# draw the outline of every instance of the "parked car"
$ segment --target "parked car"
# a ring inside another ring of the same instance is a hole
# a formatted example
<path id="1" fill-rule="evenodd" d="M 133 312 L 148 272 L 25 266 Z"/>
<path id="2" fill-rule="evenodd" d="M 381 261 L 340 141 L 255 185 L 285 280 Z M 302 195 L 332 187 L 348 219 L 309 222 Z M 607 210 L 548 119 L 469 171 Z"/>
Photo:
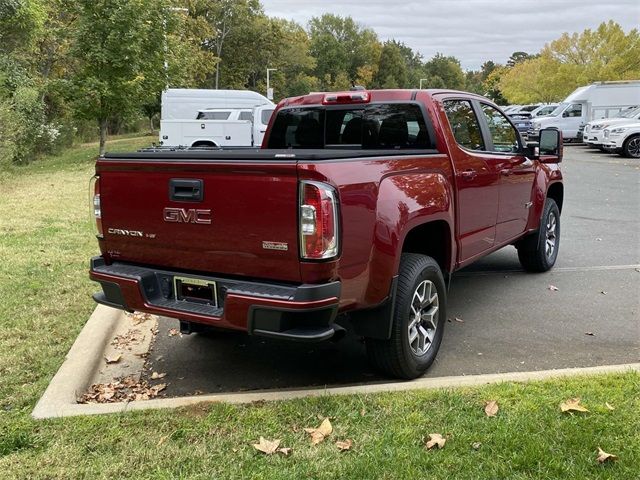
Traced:
<path id="1" fill-rule="evenodd" d="M 620 111 L 630 106 L 637 105 L 640 99 L 640 80 L 628 81 L 600 82 L 578 88 L 570 95 L 548 116 L 541 118 L 534 119 L 532 123 L 532 129 L 529 133 L 529 138 L 534 138 L 539 130 L 545 128 L 555 128 L 562 131 L 564 139 L 570 141 L 577 141 L 580 126 L 592 120 L 618 116 Z"/>
<path id="2" fill-rule="evenodd" d="M 635 106 L 634 108 L 628 109 L 622 112 L 620 117 L 592 121 L 587 123 L 584 127 L 583 134 L 583 140 L 588 146 L 601 149 L 604 149 L 604 136 L 603 138 L 604 129 L 608 127 L 619 126 L 636 123 L 640 120 L 640 106 Z"/>
<path id="3" fill-rule="evenodd" d="M 262 143 L 270 118 L 276 106 L 267 104 L 251 108 L 213 108 L 200 110 L 194 119 L 162 120 L 160 133 L 161 145 L 168 146 L 197 147 L 259 147 Z"/>
<path id="4" fill-rule="evenodd" d="M 559 163 L 562 158 L 562 138 L 557 130 L 541 129 L 539 147 L 524 146 L 512 122 L 488 99 L 471 93 L 437 90 L 387 90 L 311 94 L 281 101 L 271 120 L 262 149 L 218 151 L 146 151 L 105 155 L 97 160 L 93 204 L 100 255 L 91 260 L 90 277 L 103 287 L 93 298 L 99 303 L 129 311 L 136 310 L 180 319 L 182 333 L 198 331 L 203 325 L 290 341 L 317 342 L 339 337 L 347 325 L 364 338 L 371 363 L 388 375 L 410 379 L 423 374 L 436 358 L 447 320 L 447 288 L 452 273 L 505 246 L 515 245 L 523 269 L 539 272 L 552 269 L 558 254 L 564 191 Z"/>
<path id="5" fill-rule="evenodd" d="M 531 118 L 534 118 L 546 116 L 550 114 L 557 108 L 558 104 L 554 103 L 550 104 L 539 105 L 538 107 L 531 111 Z"/>
<path id="6" fill-rule="evenodd" d="M 603 136 L 603 146 L 607 149 L 615 152 L 630 158 L 640 158 L 640 122 L 630 124 L 610 126 L 604 129 Z"/>

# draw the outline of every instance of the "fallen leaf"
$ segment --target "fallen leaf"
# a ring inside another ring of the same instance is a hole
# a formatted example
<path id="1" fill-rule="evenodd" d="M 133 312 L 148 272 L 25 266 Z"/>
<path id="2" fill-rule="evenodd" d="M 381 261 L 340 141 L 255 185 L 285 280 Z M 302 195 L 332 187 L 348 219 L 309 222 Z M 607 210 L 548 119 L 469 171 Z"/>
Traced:
<path id="1" fill-rule="evenodd" d="M 446 438 L 442 437 L 441 435 L 437 433 L 432 433 L 434 434 L 429 434 L 429 439 L 426 443 L 426 445 L 425 445 L 427 449 L 431 449 L 437 446 L 439 448 L 437 449 L 442 449 L 444 446 L 446 442 Z"/>
<path id="2" fill-rule="evenodd" d="M 344 441 L 338 441 L 337 440 L 336 445 L 340 451 L 347 451 L 351 449 L 352 444 L 352 440 L 348 439 Z"/>
<path id="3" fill-rule="evenodd" d="M 560 404 L 560 408 L 562 412 L 570 412 L 574 411 L 579 412 L 589 412 L 589 410 L 580 404 L 580 398 L 573 398 L 565 401 Z"/>
<path id="4" fill-rule="evenodd" d="M 175 328 L 173 328 L 169 330 L 168 333 L 169 336 L 175 336 L 180 334 L 179 330 Z"/>
<path id="5" fill-rule="evenodd" d="M 105 356 L 105 360 L 107 364 L 109 364 L 118 363 L 121 359 L 122 355 L 120 354 L 116 354 L 109 356 Z"/>
<path id="6" fill-rule="evenodd" d="M 608 292 L 604 291 L 599 292 L 604 295 L 607 295 L 607 293 Z"/>
<path id="7" fill-rule="evenodd" d="M 152 392 L 156 393 L 156 394 L 164 390 L 164 388 L 165 390 L 167 385 L 164 382 L 163 384 L 159 384 L 152 387 L 151 388 Z"/>
<path id="8" fill-rule="evenodd" d="M 456 322 L 460 323 L 464 323 L 464 320 L 458 317 L 456 317 L 454 318 Z"/>
<path id="9" fill-rule="evenodd" d="M 607 453 L 604 451 L 599 447 L 598 448 L 598 455 L 597 459 L 598 463 L 604 463 L 608 461 L 612 462 L 617 460 L 618 456 L 616 455 Z"/>
<path id="10" fill-rule="evenodd" d="M 471 445 L 474 450 L 479 450 L 481 448 L 482 444 L 479 442 L 473 442 Z"/>
<path id="11" fill-rule="evenodd" d="M 549 285 L 548 288 L 551 291 L 559 291 L 559 288 L 553 285 Z"/>
<path id="12" fill-rule="evenodd" d="M 281 447 L 283 448 L 278 448 L 278 453 L 282 453 L 283 455 L 287 456 L 292 452 L 292 448 L 288 447 Z"/>
<path id="13" fill-rule="evenodd" d="M 305 431 L 310 434 L 312 443 L 314 446 L 320 443 L 327 437 L 332 433 L 333 429 L 331 424 L 328 418 L 325 418 L 321 424 L 318 428 L 304 428 Z"/>
<path id="14" fill-rule="evenodd" d="M 166 375 L 166 373 L 159 373 L 155 371 L 154 371 L 151 376 L 151 379 L 154 380 L 161 379 L 165 377 Z"/>
<path id="15" fill-rule="evenodd" d="M 366 409 L 362 408 L 360 411 L 360 415 L 364 417 L 366 414 Z"/>
<path id="16" fill-rule="evenodd" d="M 499 407 L 496 401 L 494 400 L 490 400 L 492 401 L 485 402 L 485 406 L 484 410 L 487 417 L 495 417 L 499 411 Z"/>
<path id="17" fill-rule="evenodd" d="M 255 449 L 266 454 L 267 455 L 271 455 L 275 453 L 278 449 L 280 444 L 280 440 L 278 439 L 270 441 L 261 436 L 258 443 L 253 445 Z"/>
<path id="18" fill-rule="evenodd" d="M 605 402 L 605 405 L 607 409 L 612 411 L 615 410 L 615 409 L 616 408 L 607 402 Z"/>
<path id="19" fill-rule="evenodd" d="M 602 238 L 596 238 L 596 241 L 602 241 Z"/>

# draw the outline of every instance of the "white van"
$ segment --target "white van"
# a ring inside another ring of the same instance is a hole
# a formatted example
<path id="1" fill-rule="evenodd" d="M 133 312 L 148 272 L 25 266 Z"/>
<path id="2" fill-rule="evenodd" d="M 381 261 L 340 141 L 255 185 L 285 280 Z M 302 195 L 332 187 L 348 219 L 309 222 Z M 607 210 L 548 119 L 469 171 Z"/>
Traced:
<path id="1" fill-rule="evenodd" d="M 246 90 L 173 89 L 169 89 L 162 93 L 160 136 L 160 144 L 166 146 L 201 147 L 223 147 L 260 146 L 275 105 L 261 94 Z"/>
<path id="2" fill-rule="evenodd" d="M 161 102 L 161 120 L 195 119 L 198 112 L 204 109 L 223 108 L 252 108 L 263 105 L 274 105 L 271 101 L 259 93 L 247 90 L 224 90 L 202 89 L 168 89 L 162 93 Z"/>
<path id="3" fill-rule="evenodd" d="M 631 106 L 640 104 L 640 80 L 627 81 L 601 82 L 578 88 L 563 101 L 549 116 L 532 120 L 532 131 L 529 132 L 530 136 L 536 136 L 541 128 L 556 128 L 562 131 L 564 139 L 570 141 L 576 140 L 581 125 L 593 120 L 617 116 L 621 110 Z"/>
<path id="4" fill-rule="evenodd" d="M 275 107 L 274 105 L 264 105 L 254 108 L 211 108 L 199 110 L 195 118 L 186 120 L 161 120 L 161 144 L 167 146 L 198 147 L 257 147 L 261 146 L 268 124 Z"/>

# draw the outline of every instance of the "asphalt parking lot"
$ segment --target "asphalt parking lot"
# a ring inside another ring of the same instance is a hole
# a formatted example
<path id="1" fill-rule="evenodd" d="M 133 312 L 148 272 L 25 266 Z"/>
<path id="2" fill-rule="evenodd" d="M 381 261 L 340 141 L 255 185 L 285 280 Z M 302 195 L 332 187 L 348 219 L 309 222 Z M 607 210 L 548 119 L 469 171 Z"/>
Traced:
<path id="1" fill-rule="evenodd" d="M 640 361 L 640 162 L 578 146 L 567 146 L 563 168 L 565 179 L 565 200 L 559 258 L 554 270 L 544 274 L 528 274 L 521 271 L 515 248 L 508 247 L 455 274 L 449 294 L 449 320 L 438 358 L 426 375 L 432 377 L 632 363 Z M 280 389 L 390 381 L 377 375 L 368 365 L 363 343 L 350 335 L 338 342 L 312 345 L 281 342 L 238 334 L 200 334 L 187 336 L 169 335 L 169 330 L 178 327 L 177 321 L 161 317 L 156 342 L 149 356 L 149 371 L 166 372 L 167 396 L 280 388 Z"/>

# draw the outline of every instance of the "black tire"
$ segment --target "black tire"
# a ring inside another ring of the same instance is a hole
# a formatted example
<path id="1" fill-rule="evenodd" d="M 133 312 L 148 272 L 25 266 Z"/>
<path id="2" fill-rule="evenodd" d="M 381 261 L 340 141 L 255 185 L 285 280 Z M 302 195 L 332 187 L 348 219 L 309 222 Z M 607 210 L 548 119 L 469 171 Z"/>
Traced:
<path id="1" fill-rule="evenodd" d="M 446 321 L 446 291 L 444 279 L 438 263 L 430 257 L 418 254 L 407 253 L 402 255 L 396 294 L 395 306 L 393 314 L 391 336 L 389 340 L 366 339 L 367 354 L 372 365 L 385 374 L 398 378 L 411 379 L 421 376 L 434 361 L 440 346 Z M 425 301 L 433 297 L 433 289 L 436 293 L 435 302 L 420 305 L 420 314 L 412 314 L 412 304 L 418 288 L 424 285 L 431 293 L 424 295 Z M 409 341 L 410 330 L 420 337 L 415 340 L 415 345 Z M 418 332 L 419 327 L 423 332 L 432 334 L 427 348 L 427 342 L 421 339 L 429 337 Z M 412 321 L 419 315 L 421 321 L 412 328 Z M 434 303 L 436 307 L 435 313 L 429 314 L 433 309 Z M 433 320 L 424 320 L 425 316 Z M 419 355 L 415 350 L 422 351 Z M 418 347 L 422 342 L 423 348 Z"/>
<path id="2" fill-rule="evenodd" d="M 640 158 L 640 134 L 636 134 L 631 136 L 624 142 L 622 152 L 623 156 L 630 158 Z"/>
<path id="3" fill-rule="evenodd" d="M 551 198 L 547 198 L 538 231 L 521 240 L 516 246 L 518 251 L 518 256 L 522 267 L 526 270 L 532 272 L 545 272 L 551 269 L 554 265 L 557 258 L 560 242 L 560 214 L 559 209 L 555 201 Z"/>

